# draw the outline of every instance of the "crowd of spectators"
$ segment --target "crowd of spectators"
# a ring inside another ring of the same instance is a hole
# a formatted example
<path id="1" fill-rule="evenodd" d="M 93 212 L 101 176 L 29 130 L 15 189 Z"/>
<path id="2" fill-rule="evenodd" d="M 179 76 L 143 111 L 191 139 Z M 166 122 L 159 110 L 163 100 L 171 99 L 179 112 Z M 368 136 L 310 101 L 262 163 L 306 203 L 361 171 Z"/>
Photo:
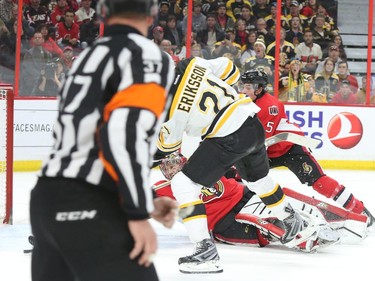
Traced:
<path id="1" fill-rule="evenodd" d="M 284 0 L 281 7 L 280 58 L 278 62 L 274 59 L 276 46 L 275 35 L 277 4 L 275 0 L 194 0 L 192 12 L 191 56 L 198 56 L 208 59 L 224 56 L 229 57 L 243 71 L 250 69 L 261 69 L 269 75 L 268 91 L 273 94 L 275 71 L 275 62 L 278 63 L 279 75 L 279 99 L 288 102 L 307 102 L 364 104 L 366 100 L 363 93 L 366 81 L 362 82 L 362 89 L 357 82 L 357 78 L 350 74 L 341 36 L 337 27 L 337 1 L 331 0 Z M 99 36 L 99 23 L 95 14 L 96 0 L 25 0 L 23 10 L 21 56 L 21 72 L 20 95 L 31 95 L 56 96 L 59 87 L 76 56 Z M 171 55 L 176 64 L 186 58 L 186 45 L 188 0 L 161 0 L 157 17 L 149 30 L 148 37 L 165 51 Z M 14 69 L 14 62 L 17 28 L 17 0 L 0 0 L 0 81 L 8 82 L 9 77 L 7 70 Z M 374 89 L 370 97 L 374 100 Z"/>
<path id="2" fill-rule="evenodd" d="M 96 0 L 23 0 L 23 6 L 21 36 L 21 58 L 19 94 L 23 96 L 56 96 L 61 85 L 76 56 L 99 36 L 99 22 L 96 16 Z M 13 84 L 15 63 L 16 44 L 18 20 L 18 0 L 0 0 L 0 82 Z"/>

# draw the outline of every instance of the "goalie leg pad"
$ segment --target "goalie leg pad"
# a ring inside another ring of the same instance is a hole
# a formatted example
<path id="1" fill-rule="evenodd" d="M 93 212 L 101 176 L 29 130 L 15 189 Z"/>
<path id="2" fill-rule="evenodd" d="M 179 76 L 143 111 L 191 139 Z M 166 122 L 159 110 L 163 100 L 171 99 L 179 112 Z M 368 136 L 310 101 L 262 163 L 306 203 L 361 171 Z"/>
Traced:
<path id="1" fill-rule="evenodd" d="M 367 235 L 367 217 L 361 214 L 357 214 L 335 206 L 320 200 L 313 198 L 307 196 L 287 188 L 283 188 L 284 193 L 288 196 L 291 203 L 298 209 L 310 214 L 316 218 L 320 219 L 328 223 L 331 228 L 337 230 L 340 234 L 340 242 L 344 244 L 356 244 L 363 240 Z"/>

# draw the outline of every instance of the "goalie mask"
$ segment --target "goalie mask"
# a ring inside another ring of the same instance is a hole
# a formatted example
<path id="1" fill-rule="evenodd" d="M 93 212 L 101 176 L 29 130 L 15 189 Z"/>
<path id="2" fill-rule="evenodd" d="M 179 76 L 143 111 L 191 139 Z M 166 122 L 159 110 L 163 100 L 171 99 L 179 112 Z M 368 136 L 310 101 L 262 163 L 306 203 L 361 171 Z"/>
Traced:
<path id="1" fill-rule="evenodd" d="M 160 169 L 162 173 L 166 179 L 171 180 L 178 172 L 182 170 L 183 167 L 187 161 L 187 158 L 181 154 L 177 152 L 174 152 L 163 159 L 161 160 Z"/>

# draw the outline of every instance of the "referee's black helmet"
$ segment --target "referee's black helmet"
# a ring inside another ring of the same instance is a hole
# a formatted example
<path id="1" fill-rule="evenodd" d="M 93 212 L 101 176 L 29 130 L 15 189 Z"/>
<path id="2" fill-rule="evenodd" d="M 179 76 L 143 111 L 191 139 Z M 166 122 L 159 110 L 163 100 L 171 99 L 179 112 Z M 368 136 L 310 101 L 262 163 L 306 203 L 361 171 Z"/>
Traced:
<path id="1" fill-rule="evenodd" d="M 141 14 L 151 16 L 155 16 L 157 13 L 157 0 L 99 0 L 97 6 L 97 15 L 107 18 L 117 14 L 126 13 L 130 13 Z"/>

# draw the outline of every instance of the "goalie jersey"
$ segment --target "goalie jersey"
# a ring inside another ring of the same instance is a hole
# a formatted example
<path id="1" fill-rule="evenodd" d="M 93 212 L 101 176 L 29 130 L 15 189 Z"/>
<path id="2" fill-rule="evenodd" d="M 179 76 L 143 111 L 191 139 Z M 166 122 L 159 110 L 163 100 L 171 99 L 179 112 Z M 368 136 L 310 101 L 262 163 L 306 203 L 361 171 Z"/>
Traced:
<path id="1" fill-rule="evenodd" d="M 223 137 L 232 133 L 238 129 L 249 116 L 254 116 L 260 109 L 250 98 L 238 93 L 232 86 L 236 83 L 240 75 L 238 68 L 234 65 L 232 61 L 224 57 L 211 60 L 206 60 L 199 57 L 183 61 L 178 64 L 176 70 L 176 77 L 173 85 L 171 91 L 174 96 L 171 108 L 169 114 L 169 120 L 164 123 L 160 132 L 158 142 L 158 149 L 165 153 L 170 153 L 177 150 L 181 147 L 182 138 L 184 132 L 189 136 L 205 138 Z"/>

